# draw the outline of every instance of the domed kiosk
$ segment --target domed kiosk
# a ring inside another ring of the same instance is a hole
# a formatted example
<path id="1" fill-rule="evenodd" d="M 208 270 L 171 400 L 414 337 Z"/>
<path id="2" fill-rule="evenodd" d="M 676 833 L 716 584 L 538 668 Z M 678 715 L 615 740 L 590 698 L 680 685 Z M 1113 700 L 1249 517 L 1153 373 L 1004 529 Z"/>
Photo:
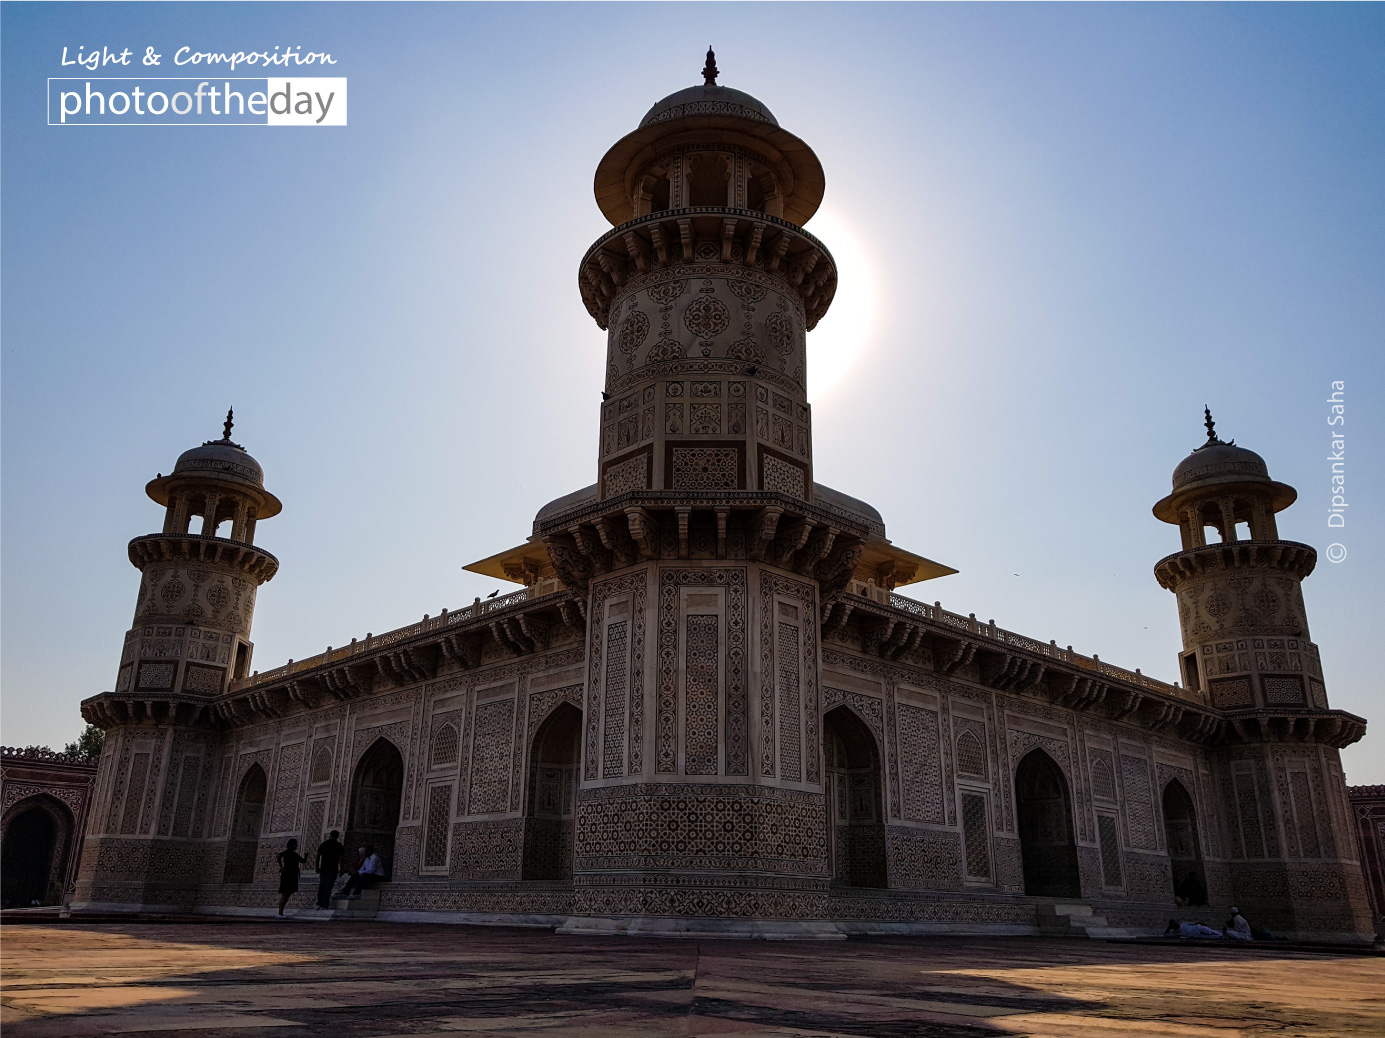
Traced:
<path id="1" fill-rule="evenodd" d="M 128 548 L 130 560 L 143 574 L 136 611 L 115 685 L 115 698 L 98 703 L 93 709 L 103 716 L 136 710 L 176 712 L 187 695 L 201 701 L 224 693 L 232 681 L 247 675 L 253 647 L 249 639 L 257 588 L 276 574 L 279 560 L 254 543 L 257 522 L 282 511 L 280 499 L 265 489 L 262 466 L 241 446 L 231 440 L 234 414 L 228 410 L 222 437 L 182 452 L 169 475 L 159 475 L 145 486 L 148 496 L 166 509 L 162 532 L 134 538 Z M 133 708 L 125 696 L 141 695 L 143 706 Z M 193 518 L 201 518 L 200 530 L 191 531 Z"/>
<path id="2" fill-rule="evenodd" d="M 1277 532 L 1274 515 L 1296 501 L 1296 491 L 1288 485 L 1271 480 L 1264 460 L 1255 452 L 1218 439 L 1209 408 L 1204 410 L 1208 439 L 1178 464 L 1173 473 L 1171 494 L 1158 502 L 1153 509 L 1156 518 L 1181 527 L 1185 549 L 1207 544 L 1206 527 L 1214 528 L 1220 541 L 1237 541 L 1237 526 L 1245 525 L 1250 540 L 1277 540 Z"/>

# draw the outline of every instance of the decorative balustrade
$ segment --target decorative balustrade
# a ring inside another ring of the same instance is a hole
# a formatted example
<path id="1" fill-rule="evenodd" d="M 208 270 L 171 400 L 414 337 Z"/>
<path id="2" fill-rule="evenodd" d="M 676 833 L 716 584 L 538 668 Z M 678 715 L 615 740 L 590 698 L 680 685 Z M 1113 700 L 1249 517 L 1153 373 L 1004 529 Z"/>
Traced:
<path id="1" fill-rule="evenodd" d="M 56 751 L 46 746 L 8 747 L 0 747 L 0 757 L 31 761 L 89 765 L 95 765 L 100 757 L 91 756 L 81 752 Z"/>
<path id="2" fill-rule="evenodd" d="M 848 590 L 877 603 L 986 639 L 1095 672 L 1101 675 L 1182 699 L 1201 702 L 1187 689 L 1143 675 L 1138 668 L 1133 671 L 1104 662 L 1096 656 L 1087 657 L 1073 651 L 1071 647 L 1060 647 L 1053 641 L 1045 643 L 976 619 L 975 614 L 964 616 L 942 609 L 940 603 L 928 604 L 892 592 L 873 584 L 853 581 Z"/>
<path id="3" fill-rule="evenodd" d="M 704 206 L 662 211 L 633 219 L 608 231 L 591 246 L 579 265 L 579 286 L 586 308 L 602 329 L 607 329 L 610 303 L 629 278 L 659 268 L 704 262 L 733 262 L 759 268 L 786 280 L 803 300 L 806 328 L 811 331 L 830 304 L 838 281 L 834 259 L 824 245 L 808 232 L 789 221 L 760 212 L 720 206 Z"/>
<path id="4" fill-rule="evenodd" d="M 1100 660 L 1096 655 L 1088 657 L 1050 641 L 1046 643 L 977 619 L 973 613 L 965 616 L 942 609 L 940 603 L 928 604 L 892 592 L 873 584 L 853 581 L 847 590 L 877 603 L 950 628 L 1128 683 L 1182 699 L 1197 700 L 1189 690 Z M 443 612 L 378 636 L 369 633 L 365 638 L 302 660 L 292 660 L 279 668 L 255 674 L 233 685 L 235 691 L 280 681 L 296 674 L 377 650 L 433 632 L 447 630 L 455 625 L 471 622 L 520 604 L 558 593 L 563 589 L 554 580 L 545 582 L 491 599 L 477 599 L 472 605 L 460 610 Z"/>
<path id="5" fill-rule="evenodd" d="M 563 590 L 557 581 L 544 581 L 537 585 L 491 599 L 476 599 L 473 605 L 454 611 L 445 610 L 435 618 L 426 615 L 420 620 L 380 635 L 367 634 L 364 639 L 354 639 L 346 646 L 328 648 L 325 652 L 300 660 L 291 660 L 278 668 L 254 674 L 232 685 L 233 692 L 276 682 L 300 673 L 394 645 L 428 633 L 445 630 L 507 609 L 518 604 L 549 596 Z"/>

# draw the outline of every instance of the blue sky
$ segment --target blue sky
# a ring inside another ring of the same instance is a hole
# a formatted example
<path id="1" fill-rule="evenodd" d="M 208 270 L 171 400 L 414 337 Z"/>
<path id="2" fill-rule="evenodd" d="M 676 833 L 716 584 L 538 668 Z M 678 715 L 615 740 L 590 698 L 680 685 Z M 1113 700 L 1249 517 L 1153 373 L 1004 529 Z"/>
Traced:
<path id="1" fill-rule="evenodd" d="M 894 542 L 961 570 L 911 593 L 1171 681 L 1179 645 L 1175 602 L 1152 578 L 1153 562 L 1178 548 L 1178 533 L 1150 516 L 1177 462 L 1202 440 L 1201 407 L 1210 403 L 1222 434 L 1256 450 L 1301 499 L 1279 519 L 1282 537 L 1349 548 L 1344 563 L 1320 562 L 1304 589 L 1333 704 L 1385 723 L 1378 669 L 1383 580 L 1381 347 L 1385 334 L 1385 13 L 1378 5 L 141 5 L 4 4 L 0 47 L 2 455 L 3 742 L 60 744 L 76 735 L 80 699 L 111 687 L 139 581 L 124 545 L 162 524 L 142 485 L 189 447 L 218 435 L 226 407 L 286 508 L 256 534 L 283 566 L 261 594 L 254 632 L 258 670 L 467 603 L 497 587 L 460 566 L 522 541 L 540 504 L 594 480 L 604 337 L 579 302 L 576 262 L 606 226 L 590 194 L 596 161 L 659 97 L 697 81 L 706 44 L 715 44 L 723 83 L 753 92 L 818 152 L 828 176 L 825 207 L 809 225 L 838 255 L 842 293 L 809 342 L 817 479 L 876 504 Z M 47 127 L 43 93 L 65 47 L 271 49 L 277 44 L 331 52 L 351 87 L 346 129 Z M 1326 396 L 1332 379 L 1346 381 L 1349 527 L 1329 537 Z M 1344 754 L 1350 782 L 1385 782 L 1379 730 Z"/>

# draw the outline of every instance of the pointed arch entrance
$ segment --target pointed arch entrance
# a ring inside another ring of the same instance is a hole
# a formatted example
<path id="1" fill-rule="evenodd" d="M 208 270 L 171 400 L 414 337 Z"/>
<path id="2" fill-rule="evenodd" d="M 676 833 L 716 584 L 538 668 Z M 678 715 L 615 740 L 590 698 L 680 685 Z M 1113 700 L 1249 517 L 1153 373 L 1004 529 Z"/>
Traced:
<path id="1" fill-rule="evenodd" d="M 531 747 L 521 878 L 535 880 L 571 880 L 573 871 L 575 790 L 577 786 L 582 712 L 568 703 L 562 703 L 540 724 Z"/>
<path id="2" fill-rule="evenodd" d="M 225 882 L 253 882 L 259 839 L 267 792 L 267 777 L 260 764 L 253 764 L 241 781 L 236 797 L 223 877 Z"/>
<path id="3" fill-rule="evenodd" d="M 65 805 L 47 796 L 39 796 L 21 802 L 6 823 L 0 857 L 0 903 L 5 907 L 30 907 L 33 903 L 52 904 L 60 903 L 67 848 L 73 825 L 71 814 Z"/>
<path id="4" fill-rule="evenodd" d="M 834 883 L 845 886 L 883 888 L 887 886 L 886 848 L 881 775 L 881 758 L 875 738 L 864 722 L 846 707 L 836 707 L 824 716 L 823 730 L 827 780 L 826 789 L 829 808 L 829 855 Z"/>
<path id="5" fill-rule="evenodd" d="M 1081 893 L 1070 797 L 1067 781 L 1060 767 L 1042 750 L 1034 749 L 1020 761 L 1015 774 L 1015 787 L 1026 894 L 1031 896 L 1077 898 Z"/>
<path id="6" fill-rule="evenodd" d="M 388 740 L 382 737 L 376 740 L 362 756 L 356 767 L 351 784 L 345 845 L 347 861 L 354 861 L 357 849 L 365 845 L 373 845 L 385 870 L 385 880 L 392 878 L 396 831 L 399 823 L 404 776 L 402 753 Z"/>
<path id="7" fill-rule="evenodd" d="M 1176 778 L 1169 781 L 1163 790 L 1162 803 L 1167 848 L 1170 859 L 1174 894 L 1190 905 L 1203 905 L 1207 903 L 1206 880 L 1201 854 L 1194 803 L 1185 786 Z"/>

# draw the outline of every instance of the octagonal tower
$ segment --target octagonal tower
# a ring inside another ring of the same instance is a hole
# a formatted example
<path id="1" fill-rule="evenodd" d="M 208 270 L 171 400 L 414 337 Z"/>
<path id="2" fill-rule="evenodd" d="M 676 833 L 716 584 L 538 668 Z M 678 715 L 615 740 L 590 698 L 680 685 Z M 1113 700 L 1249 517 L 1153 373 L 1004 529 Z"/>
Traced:
<path id="1" fill-rule="evenodd" d="M 545 507 L 534 525 L 562 582 L 587 594 L 588 659 L 575 824 L 573 929 L 728 930 L 837 934 L 822 922 L 830 878 L 819 696 L 821 606 L 846 586 L 871 539 L 883 545 L 883 524 L 870 507 L 814 483 L 804 335 L 827 312 L 837 281 L 828 249 L 802 228 L 822 199 L 824 177 L 816 156 L 753 96 L 716 84 L 718 72 L 709 50 L 702 83 L 664 98 L 602 158 L 594 180 L 597 201 L 614 227 L 590 248 L 579 266 L 579 284 L 587 310 L 608 335 L 596 486 Z"/>
<path id="2" fill-rule="evenodd" d="M 1296 490 L 1271 479 L 1260 455 L 1217 438 L 1209 409 L 1205 418 L 1209 439 L 1175 467 L 1172 492 L 1153 507 L 1156 518 L 1179 527 L 1184 550 L 1159 561 L 1155 572 L 1161 585 L 1177 594 L 1184 647 L 1180 669 L 1186 685 L 1217 708 L 1304 706 L 1328 708 L 1317 649 L 1310 641 L 1300 584 L 1314 569 L 1317 554 L 1309 545 L 1279 540 L 1275 515 L 1296 501 Z M 1209 544 L 1207 530 L 1216 531 Z"/>
<path id="3" fill-rule="evenodd" d="M 1181 529 L 1183 550 L 1160 561 L 1154 569 L 1160 584 L 1177 595 L 1184 647 L 1180 668 L 1188 688 L 1223 713 L 1225 728 L 1216 753 L 1231 854 L 1225 877 L 1212 877 L 1262 927 L 1303 937 L 1328 939 L 1343 932 L 1371 933 L 1370 917 L 1350 822 L 1339 749 L 1361 737 L 1361 719 L 1329 708 L 1317 646 L 1310 641 L 1300 582 L 1313 571 L 1317 553 L 1308 545 L 1279 539 L 1275 514 L 1295 502 L 1294 488 L 1272 480 L 1260 455 L 1217 437 L 1210 410 L 1204 412 L 1208 440 L 1175 467 L 1171 493 L 1154 505 L 1154 516 Z"/>
<path id="4" fill-rule="evenodd" d="M 631 490 L 716 491 L 767 490 L 808 502 L 813 499 L 811 423 L 806 393 L 805 335 L 827 311 L 836 287 L 836 268 L 828 249 L 800 227 L 817 210 L 824 188 L 822 168 L 809 146 L 780 127 L 768 108 L 746 93 L 714 84 L 717 72 L 710 50 L 704 84 L 678 91 L 653 106 L 636 129 L 609 149 L 595 173 L 595 196 L 615 228 L 590 247 L 579 268 L 584 303 L 608 337 L 599 467 L 599 495 L 606 500 Z"/>
<path id="5" fill-rule="evenodd" d="M 210 697 L 224 692 L 230 681 L 248 674 L 252 645 L 249 638 L 257 589 L 277 572 L 277 558 L 253 544 L 257 521 L 280 513 L 281 502 L 264 488 L 262 467 L 242 446 L 230 440 L 234 414 L 229 410 L 221 438 L 183 452 L 170 475 L 157 477 L 146 486 L 148 496 L 166 509 L 162 532 L 135 538 L 129 545 L 130 560 L 143 573 L 133 628 L 129 631 L 115 688 L 117 693 L 133 690 L 161 695 L 173 693 Z M 194 517 L 201 521 L 198 530 L 191 530 Z"/>
<path id="6" fill-rule="evenodd" d="M 128 558 L 142 573 L 132 629 L 127 632 L 114 689 L 83 701 L 83 718 L 107 731 L 74 902 L 79 907 L 134 911 L 145 905 L 191 905 L 209 855 L 208 804 L 215 795 L 221 726 L 238 718 L 222 699 L 232 681 L 248 673 L 252 650 L 250 634 L 257 589 L 277 572 L 277 558 L 253 544 L 257 522 L 281 511 L 280 501 L 265 489 L 261 465 L 231 438 L 232 415 L 228 412 L 222 437 L 183 452 L 169 475 L 160 475 L 146 485 L 147 496 L 165 508 L 162 532 L 132 539 Z M 223 782 L 231 763 L 228 758 L 219 762 Z"/>

